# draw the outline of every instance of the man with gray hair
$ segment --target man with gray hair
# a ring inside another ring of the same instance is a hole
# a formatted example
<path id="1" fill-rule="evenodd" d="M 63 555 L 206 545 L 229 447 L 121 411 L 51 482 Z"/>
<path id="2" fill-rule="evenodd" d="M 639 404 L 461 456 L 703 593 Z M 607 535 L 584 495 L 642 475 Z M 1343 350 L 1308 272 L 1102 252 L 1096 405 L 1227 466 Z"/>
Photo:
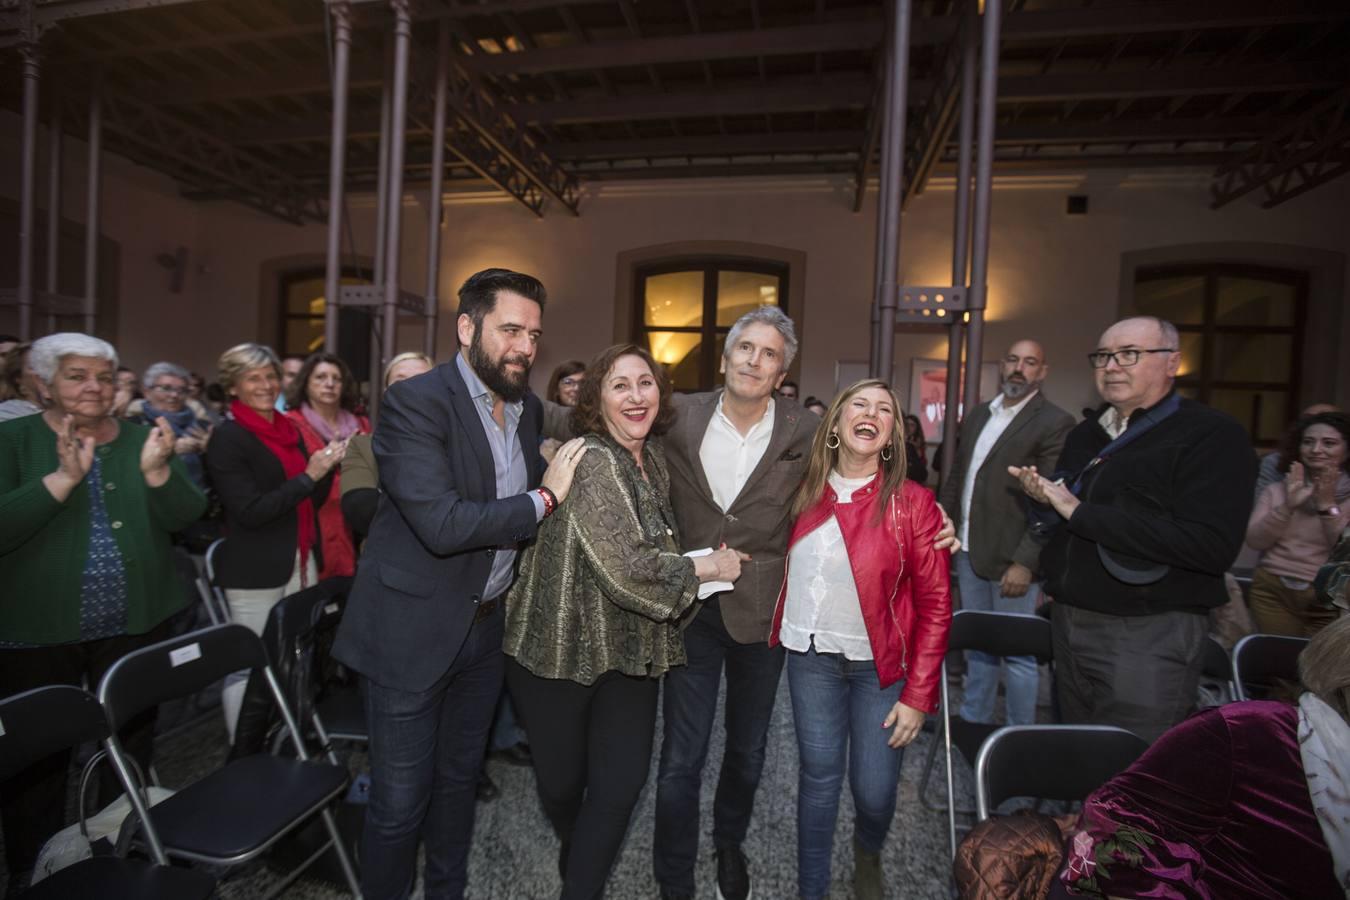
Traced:
<path id="1" fill-rule="evenodd" d="M 718 895 L 726 900 L 743 900 L 751 894 L 748 867 L 742 849 L 765 756 L 767 731 L 785 657 L 783 648 L 767 646 L 771 615 L 783 579 L 786 544 L 791 529 L 790 498 L 803 479 L 818 418 L 804 413 L 795 400 L 773 394 L 785 379 L 798 346 L 793 323 L 777 306 L 762 306 L 743 315 L 729 330 L 721 363 L 725 390 L 676 397 L 680 417 L 664 438 L 671 480 L 671 497 L 685 550 L 733 545 L 750 556 L 734 589 L 707 599 L 684 632 L 688 664 L 666 673 L 663 694 L 664 737 L 660 756 L 653 849 L 655 874 L 663 899 L 695 896 L 694 871 L 700 835 L 699 797 L 723 668 L 726 672 L 725 747 L 714 807 L 713 840 L 717 856 Z"/>
<path id="2" fill-rule="evenodd" d="M 1181 360 L 1178 331 L 1171 323 L 1152 317 L 1134 317 L 1111 325 L 1088 356 L 1104 406 L 1069 432 L 1052 481 L 1038 473 L 1035 466 L 1008 467 L 1029 497 L 1045 505 L 1037 527 L 1049 538 L 1041 557 L 1046 593 L 1054 599 L 1052 618 L 1058 699 L 1064 722 L 1110 724 L 1131 730 L 1151 742 L 1187 715 L 1196 697 L 1208 611 L 1228 601 L 1222 578 L 1241 548 L 1251 506 L 1257 461 L 1245 430 L 1234 418 L 1178 394 L 1173 385 Z"/>

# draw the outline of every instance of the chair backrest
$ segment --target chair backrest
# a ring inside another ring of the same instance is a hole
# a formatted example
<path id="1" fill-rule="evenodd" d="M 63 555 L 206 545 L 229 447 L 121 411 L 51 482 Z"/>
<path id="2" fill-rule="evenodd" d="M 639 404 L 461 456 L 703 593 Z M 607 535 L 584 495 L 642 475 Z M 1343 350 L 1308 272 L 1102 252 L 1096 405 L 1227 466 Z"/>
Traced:
<path id="1" fill-rule="evenodd" d="M 0 780 L 8 779 L 33 763 L 58 752 L 88 741 L 100 741 L 108 735 L 107 721 L 96 697 L 84 690 L 67 684 L 41 687 L 0 700 Z"/>
<path id="2" fill-rule="evenodd" d="M 1001 727 L 985 741 L 978 754 L 975 767 L 976 777 L 977 817 L 982 821 L 1006 799 L 1020 796 L 1063 801 L 1079 801 L 1134 762 L 1149 746 L 1144 740 L 1130 731 L 1110 726 L 1090 725 L 1028 725 Z"/>
<path id="3" fill-rule="evenodd" d="M 1228 653 L 1222 645 L 1212 637 L 1207 637 L 1204 643 L 1202 651 L 1202 675 L 1206 680 L 1228 682 L 1232 677 L 1232 666 Z"/>
<path id="4" fill-rule="evenodd" d="M 225 624 L 195 631 L 134 651 L 118 660 L 105 674 L 99 686 L 98 696 L 113 730 L 119 729 L 132 717 L 167 700 L 196 693 L 232 672 L 266 666 L 267 660 L 261 640 L 247 627 L 236 624 Z"/>
<path id="5" fill-rule="evenodd" d="M 1299 680 L 1297 661 L 1299 655 L 1309 642 L 1307 638 L 1262 634 L 1253 634 L 1240 639 L 1234 648 L 1232 658 L 1232 674 L 1237 700 L 1262 699 L 1280 679 L 1297 686 Z"/>
<path id="6" fill-rule="evenodd" d="M 204 559 L 207 578 L 210 585 L 216 586 L 216 576 L 215 560 L 225 540 L 223 537 L 212 542 L 207 548 L 204 555 Z"/>
<path id="7" fill-rule="evenodd" d="M 1001 657 L 1014 656 L 1035 656 L 1039 662 L 1049 662 L 1053 656 L 1052 628 L 1048 620 L 1036 615 L 975 610 L 959 610 L 953 616 L 948 638 L 948 650 L 974 650 Z"/>

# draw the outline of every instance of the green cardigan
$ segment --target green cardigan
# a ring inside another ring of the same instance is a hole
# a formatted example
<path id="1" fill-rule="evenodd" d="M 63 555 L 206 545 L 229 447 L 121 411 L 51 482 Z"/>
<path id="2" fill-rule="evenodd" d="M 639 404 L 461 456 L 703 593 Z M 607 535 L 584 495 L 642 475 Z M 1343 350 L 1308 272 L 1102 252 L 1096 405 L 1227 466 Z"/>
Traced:
<path id="1" fill-rule="evenodd" d="M 90 490 L 87 480 L 78 485 L 63 504 L 54 499 L 41 480 L 58 468 L 55 435 L 40 414 L 0 423 L 0 641 L 47 645 L 80 641 L 80 600 L 90 532 Z M 147 632 L 186 604 L 185 588 L 176 572 L 170 536 L 200 518 L 207 508 L 206 498 L 191 482 L 180 459 L 172 458 L 170 479 L 159 488 L 149 488 L 140 469 L 140 454 L 149 429 L 122 420 L 116 439 L 95 449 L 101 461 L 105 504 L 125 570 L 128 594 L 127 633 L 136 634 Z"/>

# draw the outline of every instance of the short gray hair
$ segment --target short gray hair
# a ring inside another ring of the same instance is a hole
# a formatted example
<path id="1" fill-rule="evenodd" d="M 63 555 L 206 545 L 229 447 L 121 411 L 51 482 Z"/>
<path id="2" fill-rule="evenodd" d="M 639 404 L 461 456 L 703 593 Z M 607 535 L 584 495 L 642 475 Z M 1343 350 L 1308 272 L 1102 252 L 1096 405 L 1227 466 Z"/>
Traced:
<path id="1" fill-rule="evenodd" d="M 764 305 L 742 315 L 730 328 L 724 347 L 724 357 L 729 358 L 732 350 L 744 329 L 753 324 L 764 324 L 777 330 L 784 341 L 784 354 L 783 371 L 790 366 L 797 353 L 799 344 L 795 332 L 795 327 L 792 321 L 778 306 Z"/>
<path id="2" fill-rule="evenodd" d="M 189 371 L 183 367 L 167 361 L 161 361 L 153 364 L 146 369 L 142 377 L 142 387 L 148 391 L 160 377 L 169 376 L 181 379 L 186 383 L 190 383 L 191 376 Z"/>
<path id="3" fill-rule="evenodd" d="M 259 367 L 271 366 L 280 379 L 282 372 L 280 362 L 274 351 L 268 346 L 256 343 L 249 342 L 234 346 L 223 353 L 218 362 L 218 375 L 220 384 L 227 392 L 245 371 Z"/>
<path id="4" fill-rule="evenodd" d="M 114 370 L 118 367 L 119 360 L 115 348 L 108 342 L 87 334 L 71 332 L 63 332 L 41 338 L 33 343 L 30 351 L 29 364 L 33 371 L 44 384 L 52 384 L 64 358 L 74 356 L 94 358 L 108 361 Z"/>

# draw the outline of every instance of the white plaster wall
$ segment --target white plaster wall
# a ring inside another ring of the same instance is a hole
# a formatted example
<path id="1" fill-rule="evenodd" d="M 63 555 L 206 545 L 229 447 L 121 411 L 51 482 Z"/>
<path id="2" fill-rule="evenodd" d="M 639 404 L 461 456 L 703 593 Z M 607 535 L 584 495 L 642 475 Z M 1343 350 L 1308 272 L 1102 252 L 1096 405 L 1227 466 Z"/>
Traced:
<path id="1" fill-rule="evenodd" d="M 443 355 L 453 347 L 453 291 L 471 272 L 493 264 L 538 274 L 551 291 L 544 342 L 534 380 L 540 388 L 555 363 L 570 356 L 585 357 L 612 341 L 616 254 L 649 245 L 688 240 L 754 241 L 807 252 L 801 383 L 804 393 L 831 394 L 836 359 L 866 359 L 875 216 L 875 189 L 861 214 L 853 214 L 847 177 L 606 184 L 588 186 L 579 219 L 551 207 L 541 220 L 513 201 L 482 194 L 451 197 L 440 238 L 442 317 L 439 346 Z M 1343 179 L 1268 211 L 1249 198 L 1218 211 L 1209 211 L 1206 173 L 1094 173 L 996 179 L 993 207 L 990 300 L 983 358 L 994 360 L 1010 342 L 1028 335 L 1044 342 L 1053 367 L 1048 392 L 1072 411 L 1095 400 L 1083 355 L 1118 312 L 1121 253 L 1177 244 L 1254 241 L 1350 254 L 1344 211 L 1350 204 L 1350 179 Z M 263 266 L 279 258 L 322 260 L 325 227 L 281 224 L 229 202 L 195 203 L 182 199 L 168 179 L 114 158 L 105 167 L 104 232 L 123 247 L 118 346 L 133 367 L 167 355 L 209 373 L 220 350 L 241 340 L 268 337 L 273 325 L 261 299 L 277 290 Z M 942 284 L 950 279 L 952 184 L 939 181 L 911 204 L 902 225 L 900 277 L 905 284 Z M 403 285 L 420 293 L 424 287 L 426 255 L 424 197 L 409 195 L 404 205 Z M 898 334 L 896 338 L 897 388 L 907 397 L 910 359 L 946 356 L 945 333 Z M 17 118 L 0 114 L 0 172 L 0 194 L 18 196 Z M 83 220 L 82 146 L 67 140 L 66 216 Z M 191 250 L 190 271 L 182 295 L 168 293 L 168 275 L 153 258 L 182 244 Z M 356 196 L 350 202 L 358 255 L 370 257 L 374 234 L 372 197 Z M 1350 330 L 1344 296 L 1331 298 L 1330 330 L 1345 347 Z M 1063 198 L 1073 192 L 1090 196 L 1088 216 L 1066 217 Z M 1350 402 L 1350 374 L 1323 372 L 1341 403 Z M 420 325 L 400 328 L 400 349 L 420 348 Z"/>

